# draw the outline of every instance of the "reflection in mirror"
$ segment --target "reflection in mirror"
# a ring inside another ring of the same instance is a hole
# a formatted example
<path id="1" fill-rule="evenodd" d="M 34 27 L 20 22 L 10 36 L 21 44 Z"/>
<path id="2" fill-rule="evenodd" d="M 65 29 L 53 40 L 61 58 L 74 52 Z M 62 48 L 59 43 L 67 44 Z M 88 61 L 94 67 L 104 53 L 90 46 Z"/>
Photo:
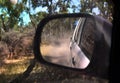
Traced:
<path id="1" fill-rule="evenodd" d="M 94 37 L 95 39 L 94 32 L 94 22 L 92 18 L 88 18 L 82 17 L 80 18 L 61 18 L 52 20 L 46 24 L 44 28 L 43 29 L 41 39 L 40 49 L 42 56 L 47 62 L 51 62 L 56 64 L 65 66 L 70 67 L 83 69 L 87 67 L 89 64 L 93 53 L 94 47 Z"/>

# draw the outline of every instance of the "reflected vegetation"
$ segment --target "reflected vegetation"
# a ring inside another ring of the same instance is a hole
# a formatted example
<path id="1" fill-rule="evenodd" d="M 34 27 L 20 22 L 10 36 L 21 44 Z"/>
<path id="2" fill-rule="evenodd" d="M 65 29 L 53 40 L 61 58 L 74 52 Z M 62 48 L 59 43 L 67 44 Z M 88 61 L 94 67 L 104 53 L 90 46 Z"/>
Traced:
<path id="1" fill-rule="evenodd" d="M 71 68 L 71 57 L 69 45 L 70 45 L 70 38 L 71 38 L 74 31 L 74 28 L 76 28 L 72 25 L 75 25 L 75 19 L 76 21 L 80 18 L 63 18 L 65 19 L 60 18 L 62 19 L 57 19 L 53 20 L 46 24 L 46 25 L 43 30 L 42 35 L 41 51 L 41 52 L 44 57 L 46 61 L 55 63 L 66 66 L 70 66 Z"/>
<path id="2" fill-rule="evenodd" d="M 61 65 L 63 65 L 69 67 L 77 68 L 81 68 L 83 69 L 87 67 L 90 61 L 89 60 L 81 50 L 79 46 L 80 40 L 80 36 L 79 32 L 82 28 L 85 20 L 85 18 L 62 18 L 60 19 L 56 19 L 51 21 L 47 23 L 45 27 L 43 29 L 42 35 L 41 39 L 42 39 L 40 48 L 41 50 L 42 55 L 43 57 L 46 61 Z M 79 41 L 77 40 L 76 42 L 75 36 L 78 39 L 79 39 Z M 76 36 L 74 35 L 77 34 Z"/>

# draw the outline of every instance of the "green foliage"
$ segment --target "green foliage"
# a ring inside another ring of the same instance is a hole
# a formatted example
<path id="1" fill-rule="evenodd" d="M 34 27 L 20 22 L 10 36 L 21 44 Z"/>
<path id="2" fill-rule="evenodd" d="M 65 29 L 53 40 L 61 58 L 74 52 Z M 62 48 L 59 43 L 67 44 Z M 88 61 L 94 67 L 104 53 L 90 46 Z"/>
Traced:
<path id="1" fill-rule="evenodd" d="M 9 31 L 11 29 L 17 30 L 21 30 L 24 28 L 18 28 L 20 27 L 31 27 L 35 28 L 36 31 L 37 24 L 40 22 L 41 18 L 42 19 L 48 15 L 62 13 L 69 13 L 68 8 L 73 10 L 74 14 L 79 8 L 80 12 L 94 13 L 93 10 L 93 9 L 97 7 L 100 11 L 100 13 L 99 15 L 111 21 L 112 21 L 112 11 L 113 7 L 112 2 L 111 2 L 108 0 L 80 0 L 79 4 L 77 7 L 73 1 L 74 0 L 23 0 L 19 1 L 16 5 L 11 4 L 9 1 L 10 0 L 0 0 L 0 41 L 2 37 L 2 35 L 3 33 Z M 29 22 L 27 26 L 24 25 L 24 22 L 22 17 L 21 16 L 23 12 L 24 12 L 29 15 L 31 21 Z M 33 11 L 31 10 L 34 10 L 39 7 L 43 7 L 42 8 L 46 7 L 48 9 L 44 12 L 41 11 L 33 14 L 32 13 Z"/>
<path id="2" fill-rule="evenodd" d="M 0 5 L 1 6 L 1 18 L 0 18 L 4 24 L 5 26 L 3 26 L 3 28 L 6 32 L 7 30 L 5 29 L 6 26 L 7 28 L 11 29 L 14 28 L 15 25 L 17 25 L 20 20 L 20 14 L 24 11 L 24 5 L 21 3 L 14 5 L 9 2 L 9 0 L 4 0 L 5 1 L 1 0 L 0 2 L 2 2 Z M 2 23 L 1 25 L 3 25 Z M 3 1 L 3 2 L 2 1 Z"/>
<path id="3" fill-rule="evenodd" d="M 50 15 L 56 13 L 56 12 L 59 13 L 59 12 L 66 13 L 68 12 L 67 8 L 70 8 L 71 3 L 70 5 L 71 0 L 32 0 L 31 3 L 32 1 L 32 6 L 35 10 L 35 8 L 40 6 L 43 7 L 47 7 L 47 10 Z M 58 12 L 55 10 L 59 9 L 59 11 Z"/>
<path id="4" fill-rule="evenodd" d="M 113 6 L 112 2 L 111 2 L 108 0 L 80 0 L 80 4 L 81 2 L 80 7 L 81 7 L 80 12 L 84 12 L 93 13 L 95 12 L 92 12 L 94 8 L 98 8 L 100 10 L 100 14 L 99 15 L 111 21 L 112 19 L 112 14 Z"/>
<path id="5" fill-rule="evenodd" d="M 93 0 L 80 0 L 81 5 L 80 3 L 81 6 L 81 10 L 79 11 L 84 12 L 92 12 L 92 10 L 95 6 L 96 7 L 95 1 Z"/>
<path id="6" fill-rule="evenodd" d="M 40 22 L 40 20 L 48 15 L 62 13 L 69 13 L 68 8 L 73 10 L 74 14 L 76 11 L 76 10 L 80 8 L 80 12 L 86 12 L 95 13 L 93 12 L 92 12 L 94 8 L 98 7 L 100 11 L 100 15 L 109 20 L 112 20 L 112 8 L 113 10 L 112 2 L 111 2 L 108 0 L 80 0 L 79 4 L 77 7 L 73 1 L 74 0 L 22 0 L 20 1 L 18 0 L 18 3 L 15 5 L 11 4 L 9 0 L 0 0 L 0 28 L 1 28 L 0 30 L 0 34 L 4 33 L 2 31 L 4 30 L 6 32 L 10 30 L 8 29 L 12 29 L 19 30 L 18 28 L 18 23 L 20 27 L 25 27 L 24 24 L 23 18 L 21 16 L 23 12 L 26 12 L 29 16 L 31 21 L 27 26 L 27 27 L 31 27 L 31 26 L 36 28 L 38 23 Z M 34 10 L 39 7 L 43 7 L 42 8 L 46 7 L 48 9 L 44 12 L 41 11 L 33 14 L 32 13 L 33 11 L 31 10 Z"/>

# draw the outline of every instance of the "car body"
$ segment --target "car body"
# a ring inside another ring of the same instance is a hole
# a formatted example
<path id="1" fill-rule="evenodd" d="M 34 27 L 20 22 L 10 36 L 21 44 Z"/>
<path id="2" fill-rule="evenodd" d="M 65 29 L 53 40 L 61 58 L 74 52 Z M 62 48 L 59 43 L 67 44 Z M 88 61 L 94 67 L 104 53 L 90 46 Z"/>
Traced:
<path id="1" fill-rule="evenodd" d="M 88 67 L 88 66 L 92 60 L 93 58 L 95 62 L 94 66 L 96 66 L 95 71 L 98 73 L 102 67 L 103 69 L 101 72 L 102 75 L 103 73 L 102 71 L 107 72 L 109 67 L 109 56 L 111 45 L 111 38 L 112 28 L 112 24 L 110 22 L 99 16 L 92 16 L 95 18 L 92 20 L 88 18 L 81 18 L 78 20 L 78 24 L 76 26 L 74 30 L 74 32 L 72 36 L 70 44 L 70 48 L 72 59 L 71 61 L 73 65 L 73 67 L 84 69 Z M 100 58 L 101 58 L 103 57 L 103 58 L 101 61 Z M 88 24 L 85 24 L 86 23 Z M 94 58 L 95 57 L 97 58 Z"/>

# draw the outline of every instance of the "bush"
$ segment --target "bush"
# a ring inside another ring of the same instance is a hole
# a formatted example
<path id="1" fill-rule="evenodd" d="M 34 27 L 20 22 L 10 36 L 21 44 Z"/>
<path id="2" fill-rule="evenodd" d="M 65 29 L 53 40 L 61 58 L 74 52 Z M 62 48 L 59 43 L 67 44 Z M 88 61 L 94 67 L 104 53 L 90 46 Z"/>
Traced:
<path id="1" fill-rule="evenodd" d="M 8 53 L 9 55 L 9 50 L 6 43 L 1 41 L 0 42 L 0 59 L 3 60 L 6 56 L 7 58 Z"/>
<path id="2" fill-rule="evenodd" d="M 7 55 L 9 59 L 10 58 L 18 58 L 25 55 L 33 55 L 32 52 L 33 54 L 32 43 L 34 35 L 34 31 L 33 33 L 34 30 L 28 30 L 30 31 L 25 31 L 22 33 L 21 33 L 17 31 L 13 31 L 7 32 L 3 35 L 2 42 L 3 43 L 5 44 L 0 44 L 1 46 L 0 47 L 0 51 L 1 53 L 0 54 L 3 55 Z"/>

